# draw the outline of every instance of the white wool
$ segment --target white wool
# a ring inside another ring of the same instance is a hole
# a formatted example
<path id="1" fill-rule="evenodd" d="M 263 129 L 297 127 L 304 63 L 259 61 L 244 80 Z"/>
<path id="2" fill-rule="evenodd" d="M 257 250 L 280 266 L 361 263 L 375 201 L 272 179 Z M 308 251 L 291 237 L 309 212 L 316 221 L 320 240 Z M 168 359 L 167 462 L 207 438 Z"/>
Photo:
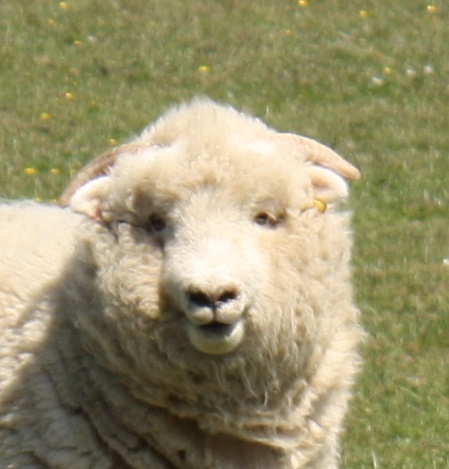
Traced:
<path id="1" fill-rule="evenodd" d="M 71 200 L 71 210 L 25 202 L 0 206 L 0 331 L 4 339 L 0 346 L 0 467 L 92 468 L 267 469 L 335 469 L 338 465 L 338 439 L 358 362 L 357 346 L 362 336 L 353 299 L 350 270 L 351 239 L 348 214 L 337 211 L 337 203 L 348 195 L 344 177 L 357 178 L 358 171 L 327 147 L 299 136 L 277 133 L 259 120 L 204 99 L 170 110 L 134 141 L 105 154 L 82 170 L 66 193 Z"/>

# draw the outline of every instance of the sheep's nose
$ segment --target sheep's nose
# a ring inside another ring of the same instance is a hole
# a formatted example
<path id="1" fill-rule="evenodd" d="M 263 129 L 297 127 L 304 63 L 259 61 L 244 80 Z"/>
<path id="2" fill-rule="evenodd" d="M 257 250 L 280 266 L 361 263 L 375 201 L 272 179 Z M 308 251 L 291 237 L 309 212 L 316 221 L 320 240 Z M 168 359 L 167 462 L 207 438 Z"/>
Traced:
<path id="1" fill-rule="evenodd" d="M 220 291 L 216 293 L 207 293 L 203 291 L 195 289 L 189 290 L 188 295 L 188 299 L 190 303 L 193 307 L 200 308 L 208 308 L 214 311 L 216 311 L 223 305 L 237 299 L 238 293 L 235 288 L 228 288 Z"/>
<path id="2" fill-rule="evenodd" d="M 238 289 L 233 287 L 217 289 L 212 292 L 203 289 L 191 288 L 187 290 L 187 307 L 185 311 L 190 321 L 199 326 L 215 323 L 224 324 L 231 324 L 239 320 L 243 314 L 245 309 L 245 304 L 244 297 Z"/>

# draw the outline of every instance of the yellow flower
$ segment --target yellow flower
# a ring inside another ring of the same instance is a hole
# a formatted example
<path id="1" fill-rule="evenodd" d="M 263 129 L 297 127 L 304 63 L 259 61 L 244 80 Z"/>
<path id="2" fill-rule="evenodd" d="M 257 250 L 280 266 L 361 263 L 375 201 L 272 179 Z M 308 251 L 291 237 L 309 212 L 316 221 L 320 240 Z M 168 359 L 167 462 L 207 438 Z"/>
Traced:
<path id="1" fill-rule="evenodd" d="M 384 68 L 384 72 L 386 75 L 390 75 L 393 74 L 393 69 L 387 66 L 385 67 Z"/>
<path id="2" fill-rule="evenodd" d="M 42 112 L 39 116 L 40 120 L 45 121 L 47 121 L 51 119 L 52 117 L 49 113 L 45 112 Z"/>
<path id="3" fill-rule="evenodd" d="M 70 5 L 66 2 L 60 2 L 59 5 L 60 9 L 64 10 L 68 10 L 69 6 Z"/>
<path id="4" fill-rule="evenodd" d="M 76 46 L 81 46 L 82 44 L 83 43 L 79 40 L 74 40 L 73 44 Z"/>
<path id="5" fill-rule="evenodd" d="M 37 172 L 36 168 L 31 167 L 27 167 L 24 169 L 24 173 L 29 176 L 32 176 L 36 174 Z"/>
<path id="6" fill-rule="evenodd" d="M 369 12 L 366 10 L 360 10 L 359 12 L 359 16 L 362 18 L 367 18 L 369 16 Z"/>
<path id="7" fill-rule="evenodd" d="M 198 71 L 201 73 L 209 73 L 211 70 L 210 66 L 206 65 L 202 65 L 198 67 Z"/>
<path id="8" fill-rule="evenodd" d="M 49 18 L 47 21 L 49 25 L 54 25 L 56 22 L 56 20 L 52 18 Z"/>
<path id="9" fill-rule="evenodd" d="M 74 93 L 69 92 L 65 92 L 64 94 L 64 98 L 69 101 L 74 99 L 75 97 Z"/>
<path id="10" fill-rule="evenodd" d="M 298 6 L 303 7 L 308 7 L 309 5 L 308 1 L 306 0 L 298 0 Z"/>
<path id="11" fill-rule="evenodd" d="M 427 9 L 426 7 L 428 13 L 436 13 L 438 10 L 437 6 L 433 5 L 427 5 Z"/>
<path id="12" fill-rule="evenodd" d="M 50 174 L 55 175 L 59 175 L 61 172 L 59 168 L 51 168 L 50 170 Z"/>
<path id="13" fill-rule="evenodd" d="M 113 146 L 118 144 L 118 140 L 114 138 L 110 138 L 109 140 L 109 144 Z"/>

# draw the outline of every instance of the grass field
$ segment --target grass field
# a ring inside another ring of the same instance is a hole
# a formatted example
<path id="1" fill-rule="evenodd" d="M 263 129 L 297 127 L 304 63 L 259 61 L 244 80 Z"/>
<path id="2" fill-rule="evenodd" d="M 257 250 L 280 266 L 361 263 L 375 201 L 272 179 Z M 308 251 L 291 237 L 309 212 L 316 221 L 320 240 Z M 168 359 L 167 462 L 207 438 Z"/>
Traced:
<path id="1" fill-rule="evenodd" d="M 443 263 L 449 253 L 449 5 L 446 1 L 392 0 L 383 1 L 291 0 L 73 0 L 66 2 L 46 0 L 0 0 L 0 197 L 29 197 L 54 201 L 74 170 L 110 146 L 127 139 L 173 103 L 202 93 L 256 114 L 276 128 L 302 133 L 332 146 L 360 167 L 364 178 L 352 186 L 355 236 L 354 276 L 358 301 L 369 336 L 362 349 L 365 365 L 357 385 L 343 443 L 343 469 L 449 468 L 449 266 Z"/>

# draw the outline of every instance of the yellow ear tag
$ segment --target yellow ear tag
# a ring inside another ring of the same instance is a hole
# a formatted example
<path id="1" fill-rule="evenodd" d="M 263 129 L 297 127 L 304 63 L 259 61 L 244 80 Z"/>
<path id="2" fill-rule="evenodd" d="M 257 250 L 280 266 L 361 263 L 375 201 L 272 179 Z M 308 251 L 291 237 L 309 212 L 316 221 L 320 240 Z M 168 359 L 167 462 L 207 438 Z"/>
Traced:
<path id="1" fill-rule="evenodd" d="M 323 213 L 325 212 L 327 208 L 327 205 L 323 200 L 316 198 L 313 201 L 313 206 L 319 211 L 317 212 Z"/>

